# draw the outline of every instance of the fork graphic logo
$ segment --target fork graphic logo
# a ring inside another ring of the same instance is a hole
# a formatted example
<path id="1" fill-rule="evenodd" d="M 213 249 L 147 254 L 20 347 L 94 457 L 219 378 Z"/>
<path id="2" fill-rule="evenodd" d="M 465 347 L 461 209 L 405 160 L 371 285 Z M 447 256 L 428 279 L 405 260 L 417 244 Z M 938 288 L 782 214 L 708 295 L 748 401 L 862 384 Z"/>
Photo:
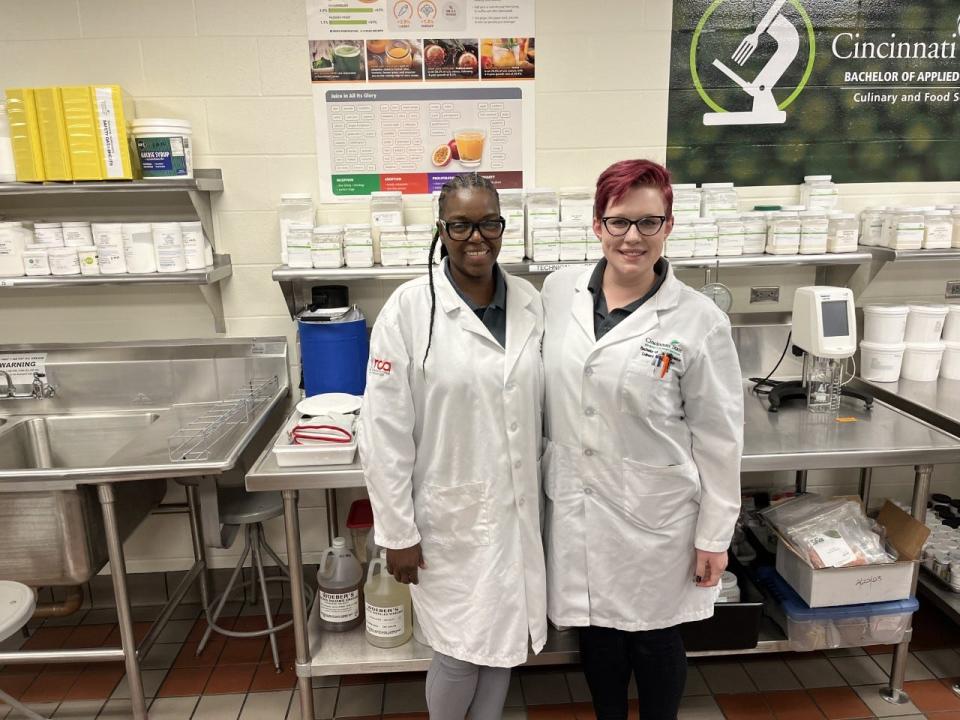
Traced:
<path id="1" fill-rule="evenodd" d="M 786 109 L 802 91 L 812 72 L 815 53 L 815 43 L 813 26 L 800 0 L 771 0 L 768 9 L 754 30 L 746 36 L 732 52 L 730 60 L 740 68 L 747 63 L 758 48 L 762 36 L 767 35 L 774 41 L 776 48 L 752 81 L 745 80 L 718 57 L 711 64 L 730 79 L 752 99 L 752 109 L 748 111 L 729 112 L 712 99 L 703 87 L 697 68 L 697 47 L 702 31 L 713 13 L 726 0 L 713 0 L 696 27 L 690 49 L 690 66 L 694 84 L 700 96 L 712 111 L 705 114 L 703 120 L 705 125 L 714 126 L 783 124 L 786 120 Z M 800 35 L 794 23 L 781 12 L 788 1 L 799 13 L 806 27 L 809 46 L 807 66 L 801 82 L 790 96 L 778 104 L 773 93 L 775 86 L 798 57 L 800 48 Z"/>

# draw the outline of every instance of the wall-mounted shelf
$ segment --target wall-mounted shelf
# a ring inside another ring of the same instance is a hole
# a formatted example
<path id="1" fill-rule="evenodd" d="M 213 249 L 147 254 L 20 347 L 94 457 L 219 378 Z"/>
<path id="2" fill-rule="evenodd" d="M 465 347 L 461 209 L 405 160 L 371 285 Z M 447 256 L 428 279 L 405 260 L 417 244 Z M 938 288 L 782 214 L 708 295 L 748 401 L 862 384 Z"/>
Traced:
<path id="1" fill-rule="evenodd" d="M 192 179 L 171 179 L 115 181 L 23 183 L 0 183 L 0 213 L 15 218 L 41 220 L 84 220 L 110 222 L 164 220 L 183 220 L 192 216 L 200 220 L 205 234 L 213 247 L 217 248 L 214 230 L 211 193 L 224 191 L 220 169 L 196 169 Z M 204 269 L 177 273 L 162 273 L 79 276 L 41 276 L 0 278 L 0 288 L 31 288 L 38 289 L 114 285 L 130 286 L 197 285 L 213 316 L 216 333 L 226 332 L 220 282 L 232 274 L 230 255 L 215 254 L 214 265 Z"/>
<path id="2" fill-rule="evenodd" d="M 698 269 L 768 268 L 789 266 L 814 267 L 830 267 L 847 266 L 853 269 L 874 259 L 872 253 L 861 250 L 851 253 L 796 255 L 754 255 L 677 258 L 669 260 L 673 266 L 680 269 Z M 426 273 L 426 266 L 351 268 L 346 267 L 331 269 L 279 267 L 272 270 L 273 281 L 279 282 L 292 318 L 298 310 L 298 289 L 308 282 L 327 282 L 332 283 L 356 280 L 403 280 L 415 278 Z M 525 276 L 545 275 L 565 267 L 576 266 L 591 266 L 594 262 L 569 262 L 547 263 L 525 262 L 501 266 L 510 274 Z"/>
<path id="3" fill-rule="evenodd" d="M 933 261 L 960 260 L 960 249 L 954 248 L 941 249 L 897 250 L 885 247 L 861 246 L 862 250 L 869 252 L 874 258 L 888 262 L 920 262 Z"/>

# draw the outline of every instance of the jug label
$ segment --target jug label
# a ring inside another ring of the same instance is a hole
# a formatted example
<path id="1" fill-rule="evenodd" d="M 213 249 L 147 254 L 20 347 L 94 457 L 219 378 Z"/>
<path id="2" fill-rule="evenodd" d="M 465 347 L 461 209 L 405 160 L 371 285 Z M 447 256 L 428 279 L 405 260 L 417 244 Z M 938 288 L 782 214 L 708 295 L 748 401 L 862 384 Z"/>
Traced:
<path id="1" fill-rule="evenodd" d="M 320 591 L 320 611 L 322 620 L 335 623 L 347 622 L 358 619 L 360 613 L 359 604 L 359 589 L 343 593 L 333 593 Z"/>
<path id="2" fill-rule="evenodd" d="M 377 606 L 366 603 L 366 626 L 368 634 L 382 638 L 393 638 L 401 636 L 404 631 L 404 606 L 385 607 Z"/>

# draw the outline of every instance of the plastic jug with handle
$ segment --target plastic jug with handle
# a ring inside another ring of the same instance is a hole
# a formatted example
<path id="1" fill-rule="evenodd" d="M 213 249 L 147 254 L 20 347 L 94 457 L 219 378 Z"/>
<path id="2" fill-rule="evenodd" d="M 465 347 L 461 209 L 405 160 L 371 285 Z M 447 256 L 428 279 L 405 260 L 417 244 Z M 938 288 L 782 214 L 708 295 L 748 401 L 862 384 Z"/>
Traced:
<path id="1" fill-rule="evenodd" d="M 398 582 L 386 571 L 386 550 L 381 550 L 380 556 L 370 561 L 364 590 L 366 619 L 366 638 L 369 643 L 379 648 L 392 648 L 406 643 L 412 635 L 412 610 L 409 586 Z"/>
<path id="2" fill-rule="evenodd" d="M 361 587 L 363 580 L 363 573 L 360 563 L 348 547 L 344 538 L 336 536 L 331 547 L 326 549 L 321 559 L 318 575 L 318 599 L 322 630 L 334 632 L 345 632 L 358 626 L 362 619 L 362 611 Z"/>

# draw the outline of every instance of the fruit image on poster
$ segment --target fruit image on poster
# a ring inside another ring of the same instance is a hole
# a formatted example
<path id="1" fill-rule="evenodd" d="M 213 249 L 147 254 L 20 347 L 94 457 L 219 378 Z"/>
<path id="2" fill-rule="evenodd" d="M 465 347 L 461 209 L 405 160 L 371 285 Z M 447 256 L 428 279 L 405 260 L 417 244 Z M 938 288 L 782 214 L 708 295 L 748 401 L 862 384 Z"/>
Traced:
<path id="1" fill-rule="evenodd" d="M 744 185 L 795 184 L 808 174 L 831 174 L 836 182 L 932 181 L 960 179 L 960 56 L 958 44 L 960 6 L 954 0 L 907 0 L 903 2 L 863 3 L 852 0 L 763 0 L 751 4 L 735 0 L 694 0 L 674 3 L 667 150 L 667 161 L 678 182 L 732 181 Z"/>

